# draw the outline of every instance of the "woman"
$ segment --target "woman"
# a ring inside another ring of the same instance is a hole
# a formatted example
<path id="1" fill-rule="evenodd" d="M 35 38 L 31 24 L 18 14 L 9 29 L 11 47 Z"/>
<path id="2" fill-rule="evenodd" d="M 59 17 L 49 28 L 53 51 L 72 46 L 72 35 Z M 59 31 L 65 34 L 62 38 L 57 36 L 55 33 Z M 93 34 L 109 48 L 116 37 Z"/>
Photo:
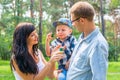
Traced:
<path id="1" fill-rule="evenodd" d="M 53 75 L 55 68 L 55 62 L 61 59 L 62 57 L 63 59 L 63 55 L 61 54 L 56 54 L 54 50 L 53 54 L 48 62 L 47 63 L 43 56 L 41 51 L 39 50 L 37 44 L 38 46 L 38 35 L 33 24 L 31 23 L 25 22 L 23 23 L 18 24 L 14 32 L 13 39 L 12 55 L 11 60 L 11 65 L 14 75 L 16 79 L 17 80 L 45 80 L 43 79 L 47 76 L 51 78 L 51 79 L 54 78 L 54 73 Z"/>

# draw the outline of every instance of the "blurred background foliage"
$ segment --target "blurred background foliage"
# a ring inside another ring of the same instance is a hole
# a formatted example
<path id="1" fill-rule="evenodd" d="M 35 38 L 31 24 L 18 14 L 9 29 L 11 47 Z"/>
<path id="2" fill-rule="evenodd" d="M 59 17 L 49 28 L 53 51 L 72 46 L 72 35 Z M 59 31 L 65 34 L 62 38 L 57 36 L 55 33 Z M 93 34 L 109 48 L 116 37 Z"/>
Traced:
<path id="1" fill-rule="evenodd" d="M 36 28 L 38 31 L 40 41 L 39 42 L 39 47 L 42 51 L 45 57 L 45 42 L 46 34 L 49 32 L 55 32 L 55 30 L 52 25 L 52 22 L 59 19 L 59 18 L 64 17 L 70 18 L 70 16 L 69 11 L 70 7 L 76 2 L 81 0 L 0 0 L 0 59 L 5 60 L 9 60 L 10 58 L 12 42 L 13 32 L 15 28 L 16 25 L 21 22 L 32 22 L 36 27 Z M 87 1 L 91 3 L 94 7 L 96 11 L 95 22 L 95 23 L 101 30 L 102 33 L 104 30 L 104 35 L 107 40 L 109 44 L 109 61 L 120 61 L 120 0 L 84 0 L 82 1 Z M 78 39 L 79 33 L 73 27 L 73 33 Z M 101 16 L 103 16 L 104 24 L 103 24 L 101 20 Z M 101 11 L 102 13 L 104 15 L 101 15 Z M 103 25 L 105 26 L 103 30 Z M 102 9 L 101 7 L 102 4 Z"/>

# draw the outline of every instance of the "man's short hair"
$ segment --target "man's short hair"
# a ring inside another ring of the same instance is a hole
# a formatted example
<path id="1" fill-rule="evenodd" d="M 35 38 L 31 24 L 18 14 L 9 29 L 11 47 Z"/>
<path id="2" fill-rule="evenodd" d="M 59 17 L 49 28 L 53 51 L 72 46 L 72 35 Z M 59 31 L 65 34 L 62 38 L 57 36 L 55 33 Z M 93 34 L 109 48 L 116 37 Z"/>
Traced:
<path id="1" fill-rule="evenodd" d="M 93 21 L 94 16 L 95 12 L 95 11 L 92 5 L 87 2 L 84 2 L 80 1 L 76 3 L 71 7 L 70 13 L 72 14 L 77 18 L 81 17 L 85 18 L 90 21 Z"/>

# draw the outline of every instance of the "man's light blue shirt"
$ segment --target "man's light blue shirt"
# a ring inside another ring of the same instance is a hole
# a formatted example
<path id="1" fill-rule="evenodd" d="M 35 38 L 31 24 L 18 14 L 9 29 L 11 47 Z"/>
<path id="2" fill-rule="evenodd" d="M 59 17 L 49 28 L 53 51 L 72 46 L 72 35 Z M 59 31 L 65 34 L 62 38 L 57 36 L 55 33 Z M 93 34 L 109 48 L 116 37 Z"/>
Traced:
<path id="1" fill-rule="evenodd" d="M 77 45 L 76 45 L 72 55 L 71 58 L 69 67 L 67 75 L 67 80 L 106 80 L 106 76 L 108 64 L 108 44 L 107 42 L 99 30 L 99 28 L 97 28 L 86 37 L 84 39 L 83 36 L 84 34 L 82 33 L 79 38 L 78 41 Z"/>

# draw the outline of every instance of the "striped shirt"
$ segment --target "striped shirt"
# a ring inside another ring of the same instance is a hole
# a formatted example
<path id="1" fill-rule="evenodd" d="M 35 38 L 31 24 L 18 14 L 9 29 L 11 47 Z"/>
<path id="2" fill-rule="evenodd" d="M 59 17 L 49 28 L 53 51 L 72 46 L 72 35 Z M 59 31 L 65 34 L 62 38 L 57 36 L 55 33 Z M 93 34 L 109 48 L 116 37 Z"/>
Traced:
<path id="1" fill-rule="evenodd" d="M 66 46 L 66 49 L 64 51 L 65 55 L 63 59 L 62 59 L 58 62 L 59 64 L 59 69 L 64 68 L 64 67 L 66 63 L 69 59 L 70 58 L 76 43 L 76 38 L 73 36 L 72 35 L 68 36 L 64 41 L 62 41 L 58 38 L 56 38 L 56 39 L 52 41 L 50 47 L 51 45 L 51 49 L 57 46 L 58 45 Z"/>

